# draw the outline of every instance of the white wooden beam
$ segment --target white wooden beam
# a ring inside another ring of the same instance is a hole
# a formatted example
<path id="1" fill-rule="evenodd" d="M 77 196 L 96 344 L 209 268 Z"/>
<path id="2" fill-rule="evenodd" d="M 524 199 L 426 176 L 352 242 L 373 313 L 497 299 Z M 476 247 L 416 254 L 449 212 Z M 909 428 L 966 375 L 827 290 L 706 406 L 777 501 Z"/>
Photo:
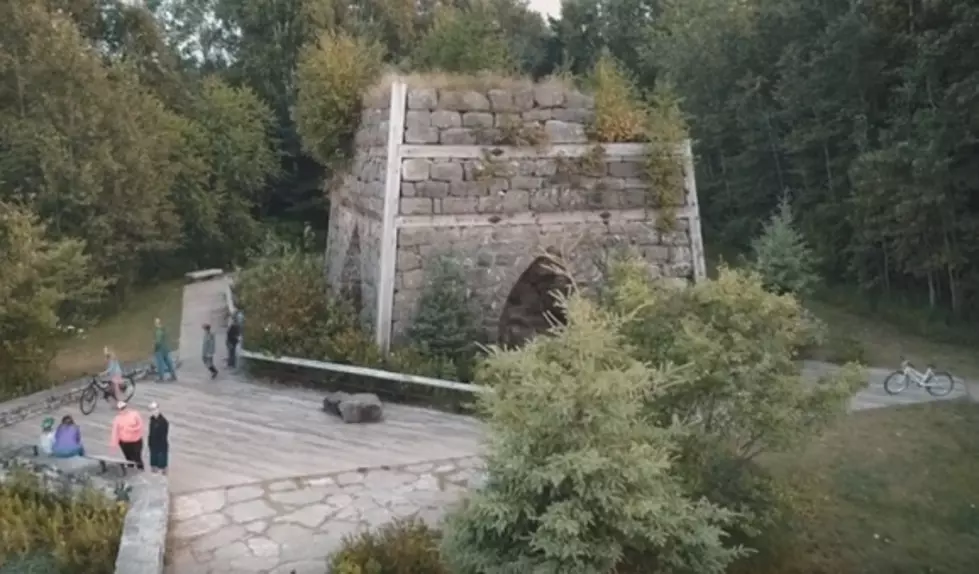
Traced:
<path id="1" fill-rule="evenodd" d="M 385 353 L 389 352 L 391 335 L 397 243 L 397 234 L 396 219 L 399 209 L 401 171 L 402 157 L 401 153 L 405 127 L 406 85 L 402 80 L 392 82 L 391 91 L 387 147 L 384 201 L 380 253 L 375 332 L 377 345 Z"/>
<path id="2" fill-rule="evenodd" d="M 688 195 L 688 208 L 692 214 L 689 220 L 689 229 L 695 281 L 699 282 L 707 279 L 705 256 L 703 242 L 697 190 L 696 185 L 694 157 L 692 151 L 692 145 L 690 140 L 686 140 L 684 144 L 683 159 L 683 166 L 685 173 L 685 185 Z"/>
<path id="3" fill-rule="evenodd" d="M 413 228 L 468 227 L 539 225 L 636 221 L 655 221 L 656 210 L 631 209 L 623 210 L 562 211 L 549 213 L 528 211 L 506 214 L 463 214 L 417 215 L 398 216 L 394 224 L 400 229 Z M 676 217 L 693 220 L 696 215 L 696 206 L 684 206 L 677 210 Z"/>
<path id="4" fill-rule="evenodd" d="M 244 350 L 239 354 L 243 358 L 299 367 L 354 375 L 400 383 L 412 384 L 472 393 L 477 394 L 492 391 L 489 387 L 421 376 L 337 363 L 289 357 L 278 357 Z"/>

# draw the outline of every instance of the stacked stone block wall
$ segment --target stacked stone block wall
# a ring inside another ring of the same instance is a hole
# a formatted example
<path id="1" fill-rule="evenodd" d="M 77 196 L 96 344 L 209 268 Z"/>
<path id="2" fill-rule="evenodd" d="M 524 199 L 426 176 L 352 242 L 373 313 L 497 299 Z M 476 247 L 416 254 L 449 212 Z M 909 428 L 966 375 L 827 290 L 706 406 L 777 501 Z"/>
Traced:
<path id="1" fill-rule="evenodd" d="M 356 292 L 361 303 L 360 315 L 363 326 L 373 328 L 376 313 L 378 280 L 387 157 L 386 147 L 390 112 L 386 100 L 365 102 L 360 127 L 355 138 L 356 152 L 351 168 L 340 185 L 330 190 L 330 215 L 326 256 L 328 280 L 331 285 L 348 294 Z"/>
<path id="2" fill-rule="evenodd" d="M 595 113 L 593 97 L 557 81 L 540 84 L 508 82 L 488 86 L 485 81 L 443 83 L 408 80 L 400 110 L 384 111 L 393 91 L 365 104 L 352 172 L 340 190 L 333 192 L 327 265 L 332 283 L 337 284 L 351 260 L 346 254 L 354 226 L 361 230 L 359 263 L 363 280 L 365 312 L 373 323 L 380 298 L 391 296 L 391 338 L 396 342 L 412 322 L 433 261 L 443 253 L 459 257 L 467 268 L 469 285 L 481 309 L 488 338 L 494 340 L 508 296 L 523 273 L 546 252 L 561 254 L 580 284 L 596 283 L 612 253 L 627 248 L 648 260 L 651 274 L 687 281 L 703 270 L 696 197 L 690 176 L 683 205 L 669 206 L 679 217 L 669 232 L 657 224 L 660 195 L 650 188 L 644 147 L 640 144 L 605 144 L 588 138 Z M 394 228 L 396 250 L 385 259 L 379 244 L 383 232 L 386 178 L 397 192 L 387 224 Z M 393 261 L 393 284 L 380 285 L 381 267 Z M 391 120 L 396 122 L 397 142 L 386 142 Z M 389 164 L 387 150 L 396 148 L 399 160 Z"/>
<path id="3" fill-rule="evenodd" d="M 459 257 L 467 270 L 467 278 L 481 314 L 484 329 L 491 340 L 496 336 L 500 316 L 510 291 L 524 272 L 540 257 L 547 253 L 562 256 L 574 276 L 584 286 L 600 281 L 605 266 L 615 254 L 626 249 L 642 255 L 649 263 L 651 274 L 660 277 L 688 278 L 692 276 L 692 248 L 686 221 L 678 221 L 676 231 L 660 232 L 654 222 L 612 220 L 608 222 L 537 222 L 524 225 L 486 226 L 464 226 L 404 229 L 399 232 L 392 330 L 395 340 L 402 336 L 416 313 L 426 280 L 439 255 Z"/>

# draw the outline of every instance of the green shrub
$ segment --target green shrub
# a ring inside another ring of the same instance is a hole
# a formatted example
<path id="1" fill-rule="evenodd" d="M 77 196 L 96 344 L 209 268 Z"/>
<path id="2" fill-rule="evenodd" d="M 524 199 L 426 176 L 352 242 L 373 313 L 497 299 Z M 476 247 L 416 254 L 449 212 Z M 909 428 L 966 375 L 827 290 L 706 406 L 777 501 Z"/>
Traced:
<path id="1" fill-rule="evenodd" d="M 792 295 L 775 295 L 765 289 L 761 277 L 754 273 L 720 268 L 718 278 L 679 290 L 650 281 L 645 265 L 638 261 L 618 261 L 613 266 L 605 305 L 613 311 L 632 318 L 623 329 L 637 359 L 656 365 L 682 365 L 690 380 L 687 384 L 670 387 L 647 405 L 651 414 L 664 425 L 675 418 L 694 421 L 683 439 L 678 462 L 691 493 L 724 504 L 738 503 L 734 507 L 743 512 L 751 510 L 756 523 L 739 523 L 740 535 L 749 536 L 754 529 L 764 527 L 770 517 L 772 496 L 769 480 L 754 474 L 751 463 L 759 453 L 793 447 L 814 436 L 847 411 L 848 401 L 864 383 L 862 370 L 853 364 L 818 383 L 803 380 L 797 360 L 800 350 L 817 339 L 819 326 Z"/>
<path id="2" fill-rule="evenodd" d="M 59 573 L 111 574 L 115 569 L 115 562 L 126 509 L 125 505 L 110 502 L 95 493 L 87 492 L 73 498 L 60 497 L 45 491 L 33 475 L 18 473 L 0 487 L 0 567 L 16 566 L 23 572 L 30 572 L 32 568 L 54 563 Z"/>
<path id="3" fill-rule="evenodd" d="M 297 97 L 294 113 L 296 125 L 301 138 L 303 149 L 322 164 L 329 165 L 345 157 L 359 121 L 362 95 L 380 74 L 383 49 L 379 45 L 341 32 L 328 31 L 303 49 L 296 69 Z"/>
<path id="4" fill-rule="evenodd" d="M 0 314 L 0 401 L 49 387 L 46 375 L 47 367 L 54 356 L 66 326 L 62 322 L 99 299 L 106 285 L 105 281 L 92 279 L 90 257 L 84 253 L 84 243 L 74 240 L 54 240 L 49 236 L 47 227 L 29 210 L 0 200 Z"/>
<path id="5" fill-rule="evenodd" d="M 472 297 L 465 278 L 465 269 L 455 257 L 443 256 L 436 260 L 430 270 L 420 299 L 418 311 L 407 334 L 412 346 L 436 362 L 447 361 L 456 365 L 456 373 L 451 374 L 453 378 L 468 378 L 480 335 L 478 318 Z"/>
<path id="6" fill-rule="evenodd" d="M 495 390 L 480 397 L 489 430 L 486 483 L 460 509 L 449 515 L 444 528 L 443 557 L 456 574 L 498 574 L 528 572 L 550 572 L 566 574 L 606 574 L 610 572 L 696 572 L 706 574 L 722 572 L 740 552 L 725 545 L 722 530 L 735 517 L 709 502 L 688 498 L 670 463 L 678 446 L 675 426 L 651 424 L 644 411 L 645 401 L 684 381 L 681 374 L 670 368 L 654 369 L 631 356 L 631 350 L 619 332 L 621 317 L 604 313 L 577 294 L 565 302 L 568 323 L 514 351 L 494 347 L 478 372 L 478 380 Z"/>
<path id="7" fill-rule="evenodd" d="M 381 527 L 352 537 L 345 537 L 339 550 L 331 556 L 330 563 L 334 574 L 445 574 L 449 572 L 441 561 L 439 553 L 439 532 L 417 519 L 399 520 Z"/>
<path id="8" fill-rule="evenodd" d="M 489 6 L 479 1 L 464 9 L 444 6 L 437 8 L 432 26 L 419 42 L 411 57 L 413 64 L 419 69 L 458 73 L 473 73 L 486 71 L 499 72 L 510 72 L 516 67 L 503 30 L 497 22 Z"/>
<path id="9" fill-rule="evenodd" d="M 385 357 L 376 344 L 373 335 L 363 328 L 352 305 L 342 297 L 331 292 L 322 269 L 322 257 L 300 253 L 281 244 L 274 244 L 273 255 L 257 258 L 254 264 L 241 272 L 235 286 L 235 298 L 248 314 L 247 331 L 247 349 L 277 356 L 286 356 L 343 363 L 439 378 L 455 379 L 458 369 L 452 359 L 413 347 L 397 348 Z"/>
<path id="10" fill-rule="evenodd" d="M 751 266 L 762 278 L 767 289 L 777 294 L 791 293 L 800 296 L 809 295 L 818 282 L 819 278 L 815 271 L 815 256 L 800 233 L 795 227 L 791 206 L 787 198 L 783 198 L 775 212 L 765 226 L 762 234 L 752 242 L 752 257 Z"/>
<path id="11" fill-rule="evenodd" d="M 331 294 L 322 267 L 322 257 L 290 252 L 281 256 L 260 259 L 252 266 L 242 271 L 236 283 L 236 294 L 240 304 L 248 312 L 247 336 L 250 350 L 265 352 L 275 355 L 327 360 L 359 362 L 367 359 L 357 354 L 368 352 L 363 345 L 363 339 L 351 333 L 360 333 L 354 310 L 343 299 Z"/>

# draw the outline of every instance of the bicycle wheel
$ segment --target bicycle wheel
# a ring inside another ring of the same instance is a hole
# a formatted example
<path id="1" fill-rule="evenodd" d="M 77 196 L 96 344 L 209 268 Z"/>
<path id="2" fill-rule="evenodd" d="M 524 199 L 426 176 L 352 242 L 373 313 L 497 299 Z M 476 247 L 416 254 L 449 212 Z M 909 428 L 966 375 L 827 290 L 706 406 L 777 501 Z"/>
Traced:
<path id="1" fill-rule="evenodd" d="M 951 393 L 954 387 L 954 379 L 948 372 L 936 372 L 926 387 L 928 393 L 935 397 L 944 397 Z"/>
<path id="2" fill-rule="evenodd" d="M 83 415 L 89 415 L 94 409 L 98 398 L 95 386 L 89 385 L 83 392 L 80 397 L 79 402 L 80 410 Z"/>
<path id="3" fill-rule="evenodd" d="M 891 395 L 895 395 L 904 391 L 908 386 L 908 376 L 902 371 L 895 371 L 886 378 L 883 385 L 885 392 Z"/>
<path id="4" fill-rule="evenodd" d="M 131 399 L 135 392 L 135 382 L 134 378 L 130 376 L 124 379 L 120 385 L 120 392 L 122 396 L 123 401 L 127 402 Z"/>

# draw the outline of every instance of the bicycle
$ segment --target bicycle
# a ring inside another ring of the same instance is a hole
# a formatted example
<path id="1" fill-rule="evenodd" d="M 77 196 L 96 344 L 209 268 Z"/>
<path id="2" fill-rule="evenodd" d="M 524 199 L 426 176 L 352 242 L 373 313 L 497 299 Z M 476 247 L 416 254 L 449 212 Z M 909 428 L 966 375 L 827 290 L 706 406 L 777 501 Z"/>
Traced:
<path id="1" fill-rule="evenodd" d="M 92 377 L 89 384 L 82 393 L 79 400 L 80 411 L 84 415 L 88 415 L 94 411 L 100 392 L 103 400 L 111 403 L 115 398 L 111 381 L 103 380 L 97 375 Z M 123 377 L 123 381 L 119 385 L 119 391 L 122 396 L 118 399 L 127 402 L 131 399 L 135 392 L 135 378 L 133 374 L 128 374 Z"/>
<path id="2" fill-rule="evenodd" d="M 947 372 L 936 372 L 930 365 L 923 374 L 914 368 L 908 360 L 902 360 L 901 369 L 893 372 L 884 380 L 884 390 L 891 395 L 895 395 L 904 391 L 912 382 L 920 388 L 926 389 L 928 393 L 935 397 L 944 397 L 951 393 L 955 383 L 954 378 Z"/>

